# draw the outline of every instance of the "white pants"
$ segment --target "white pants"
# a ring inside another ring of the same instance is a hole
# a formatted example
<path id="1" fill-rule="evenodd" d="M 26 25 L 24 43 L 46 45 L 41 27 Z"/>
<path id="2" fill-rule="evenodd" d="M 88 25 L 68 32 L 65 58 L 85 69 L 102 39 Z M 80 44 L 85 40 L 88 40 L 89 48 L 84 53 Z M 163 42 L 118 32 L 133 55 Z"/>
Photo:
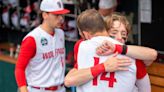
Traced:
<path id="1" fill-rule="evenodd" d="M 50 90 L 46 90 L 41 88 L 42 89 L 39 89 L 28 86 L 28 88 L 27 86 L 28 92 L 66 92 L 65 87 L 64 86 L 59 89 L 54 91 Z"/>

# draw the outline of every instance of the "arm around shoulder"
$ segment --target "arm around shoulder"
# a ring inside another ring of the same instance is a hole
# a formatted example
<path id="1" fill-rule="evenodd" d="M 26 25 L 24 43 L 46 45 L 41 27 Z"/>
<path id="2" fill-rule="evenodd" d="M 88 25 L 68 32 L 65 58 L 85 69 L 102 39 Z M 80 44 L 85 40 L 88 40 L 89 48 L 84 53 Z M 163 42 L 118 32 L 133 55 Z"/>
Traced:
<path id="1" fill-rule="evenodd" d="M 64 85 L 68 87 L 73 86 L 77 86 L 85 83 L 92 79 L 93 79 L 93 77 L 91 73 L 90 68 L 83 69 L 79 69 L 79 70 L 75 68 L 71 69 L 68 73 L 65 78 L 64 84 L 66 84 Z"/>
<path id="2" fill-rule="evenodd" d="M 158 54 L 156 50 L 151 48 L 140 46 L 136 46 L 132 45 L 134 46 L 130 45 L 126 45 L 128 46 L 128 49 L 126 55 L 131 57 L 145 61 L 152 61 L 156 60 Z M 146 63 L 145 63 L 146 65 L 148 64 Z"/>

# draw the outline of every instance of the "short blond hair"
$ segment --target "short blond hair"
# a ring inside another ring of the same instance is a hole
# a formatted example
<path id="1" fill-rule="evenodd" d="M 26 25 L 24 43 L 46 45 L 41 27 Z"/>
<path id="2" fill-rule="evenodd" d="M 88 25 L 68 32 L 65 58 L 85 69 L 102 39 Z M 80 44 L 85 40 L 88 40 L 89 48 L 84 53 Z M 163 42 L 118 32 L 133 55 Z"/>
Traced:
<path id="1" fill-rule="evenodd" d="M 102 30 L 106 29 L 105 22 L 104 20 L 97 10 L 93 9 L 89 9 L 84 11 L 77 17 L 77 26 L 80 31 L 86 31 L 92 33 L 90 34 L 95 34 L 93 33 L 104 31 Z"/>
<path id="2" fill-rule="evenodd" d="M 127 31 L 127 33 L 130 33 L 132 29 L 131 30 L 131 25 L 127 18 L 126 17 L 126 16 L 120 13 L 116 12 L 112 13 L 112 14 L 107 16 L 104 18 L 106 25 L 107 30 L 110 30 L 112 27 L 114 21 L 118 21 L 122 23 L 124 26 L 125 24 L 125 27 Z"/>

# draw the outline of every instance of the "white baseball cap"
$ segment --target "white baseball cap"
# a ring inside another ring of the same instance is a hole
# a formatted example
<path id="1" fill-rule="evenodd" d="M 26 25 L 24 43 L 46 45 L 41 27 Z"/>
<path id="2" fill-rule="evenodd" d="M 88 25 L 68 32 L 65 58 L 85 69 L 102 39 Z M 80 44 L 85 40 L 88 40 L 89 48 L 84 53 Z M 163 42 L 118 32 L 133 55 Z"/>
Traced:
<path id="1" fill-rule="evenodd" d="M 64 9 L 63 4 L 61 0 L 42 0 L 40 7 L 41 12 L 42 11 L 49 12 L 55 14 L 65 14 L 70 12 L 70 10 L 66 9 Z"/>
<path id="2" fill-rule="evenodd" d="M 99 8 L 104 9 L 109 9 L 117 5 L 117 0 L 100 0 L 99 3 Z"/>

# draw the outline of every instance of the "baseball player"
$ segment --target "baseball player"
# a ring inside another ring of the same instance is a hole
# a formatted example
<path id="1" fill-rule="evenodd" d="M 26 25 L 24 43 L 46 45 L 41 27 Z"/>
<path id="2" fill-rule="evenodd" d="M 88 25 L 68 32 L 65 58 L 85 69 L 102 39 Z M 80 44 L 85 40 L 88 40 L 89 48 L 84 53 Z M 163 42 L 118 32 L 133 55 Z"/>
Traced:
<path id="1" fill-rule="evenodd" d="M 40 5 L 40 9 L 42 12 L 42 16 L 43 20 L 42 24 L 37 27 L 25 36 L 22 42 L 19 56 L 16 64 L 15 75 L 16 79 L 20 92 L 65 92 L 65 89 L 63 85 L 64 80 L 65 68 L 65 54 L 64 35 L 63 30 L 59 29 L 63 21 L 63 19 L 62 15 L 71 12 L 68 10 L 63 8 L 63 4 L 61 0 L 42 0 L 41 4 Z"/>
<path id="2" fill-rule="evenodd" d="M 119 44 L 122 44 L 108 37 L 101 37 L 104 36 L 108 36 L 108 34 L 106 30 L 105 25 L 101 16 L 96 10 L 88 10 L 80 14 L 77 20 L 79 31 L 81 35 L 84 38 L 88 40 L 84 41 L 81 41 L 77 42 L 74 49 L 75 49 L 75 57 L 76 63 L 75 61 L 75 66 L 67 75 L 65 79 L 65 85 L 68 86 L 77 86 L 77 92 L 93 92 L 97 91 L 110 92 L 122 92 L 120 91 L 127 92 L 132 92 L 134 87 L 135 87 L 136 75 L 137 69 L 135 59 L 121 55 L 111 55 L 109 56 L 110 58 L 107 56 L 98 56 L 95 51 L 97 47 L 101 44 L 103 40 L 107 40 L 119 45 L 116 46 L 119 47 L 115 49 L 115 52 L 119 52 L 119 53 L 123 54 L 127 53 L 127 47 L 123 45 L 124 49 L 122 51 L 122 45 Z M 122 61 L 118 61 L 116 60 L 120 60 L 119 56 L 120 57 L 127 57 Z M 132 65 L 128 66 L 130 63 L 126 58 L 130 59 Z M 116 71 L 115 73 L 115 70 L 128 70 L 126 71 Z M 122 66 L 125 65 L 129 67 Z"/>
<path id="3" fill-rule="evenodd" d="M 126 41 L 131 30 L 130 24 L 124 15 L 123 15 L 119 13 L 114 13 L 110 15 L 105 18 L 105 23 L 106 21 L 108 31 L 110 36 L 115 39 L 124 44 Z M 142 74 L 143 77 L 138 77 L 138 80 L 136 81 L 136 85 L 138 88 L 138 92 L 151 92 L 150 81 L 148 75 L 148 73 L 147 75 L 145 71 L 144 73 L 142 72 L 146 70 L 146 69 L 145 65 L 149 65 L 155 60 L 157 55 L 155 55 L 156 54 L 158 53 L 154 50 L 152 49 L 148 49 L 144 48 L 146 49 L 141 52 L 137 50 L 139 49 L 136 49 L 137 52 L 135 53 L 142 53 L 142 55 L 144 56 L 140 57 L 135 56 L 136 59 L 137 57 L 137 59 L 137 64 L 142 64 L 140 65 L 144 67 L 141 69 L 145 69 L 143 70 L 138 69 L 138 71 L 137 69 L 138 74 Z M 98 55 L 108 55 L 112 52 L 110 51 L 115 51 L 113 50 L 112 49 L 112 45 L 114 48 L 114 44 L 110 43 L 112 42 L 104 42 L 102 46 L 98 47 L 97 52 Z M 131 57 L 134 57 L 132 52 L 130 55 L 129 53 L 127 53 L 125 54 Z M 153 56 L 145 59 L 144 57 L 148 57 L 146 56 L 149 55 L 152 54 L 152 55 Z M 144 63 L 139 60 L 138 59 L 142 59 L 144 62 Z M 145 47 L 141 47 L 139 48 L 143 48 Z M 154 56 L 153 55 L 154 54 Z"/>

